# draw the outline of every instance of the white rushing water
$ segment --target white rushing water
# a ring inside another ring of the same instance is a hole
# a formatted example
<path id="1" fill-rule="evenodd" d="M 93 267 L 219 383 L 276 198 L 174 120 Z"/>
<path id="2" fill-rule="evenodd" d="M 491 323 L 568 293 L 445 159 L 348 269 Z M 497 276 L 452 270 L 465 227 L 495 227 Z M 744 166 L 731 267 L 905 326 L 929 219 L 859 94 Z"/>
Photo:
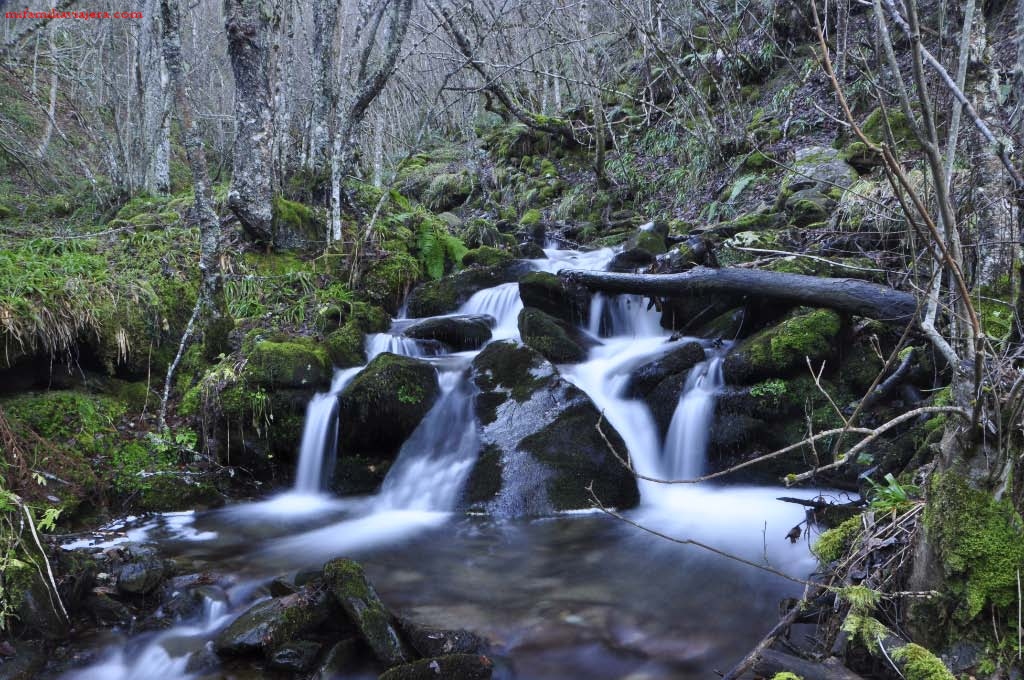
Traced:
<path id="1" fill-rule="evenodd" d="M 322 493 L 335 456 L 338 429 L 337 396 L 364 367 L 337 371 L 330 392 L 314 396 L 308 407 L 293 490 L 262 502 L 234 505 L 212 514 L 221 524 L 239 532 L 238 546 L 264 569 L 287 570 L 345 555 L 407 542 L 449 522 L 480 448 L 468 364 L 477 353 L 467 352 L 427 359 L 439 370 L 440 398 L 403 446 L 377 494 L 363 499 L 334 499 Z M 664 442 L 645 403 L 624 397 L 631 371 L 692 339 L 672 340 L 660 324 L 660 314 L 639 297 L 594 295 L 587 331 L 603 339 L 581 364 L 558 367 L 564 377 L 586 392 L 622 438 L 638 474 L 658 479 L 698 477 L 706 468 L 706 452 L 716 393 L 722 385 L 721 357 L 715 356 L 691 369 Z M 702 541 L 752 560 L 763 560 L 793 573 L 807 573 L 814 564 L 806 549 L 780 539 L 803 516 L 800 507 L 777 502 L 778 488 L 707 488 L 703 485 L 668 485 L 640 480 L 641 507 L 628 513 L 632 520 L 671 535 Z M 184 679 L 190 651 L 171 653 L 177 639 L 208 640 L 231 619 L 227 603 L 210 601 L 202 616 L 141 641 L 118 646 L 95 665 L 67 676 L 76 680 Z M 506 283 L 476 293 L 457 311 L 462 314 L 489 314 L 496 319 L 492 340 L 518 339 L 517 318 L 522 306 L 516 283 Z M 564 268 L 603 269 L 615 252 L 607 249 L 588 253 L 548 250 L 549 259 L 532 261 L 534 268 L 554 273 Z M 383 352 L 424 357 L 424 346 L 402 335 L 400 322 L 390 332 L 370 335 L 366 343 L 368 361 Z M 286 527 L 283 532 L 251 545 L 244 532 L 269 525 Z M 251 602 L 251 594 L 239 594 L 229 602 L 234 613 Z M 179 540 L 208 540 L 217 533 L 193 531 L 196 537 L 181 536 Z M 788 490 L 787 495 L 810 497 L 816 492 Z M 550 521 L 578 521 L 565 516 Z"/>

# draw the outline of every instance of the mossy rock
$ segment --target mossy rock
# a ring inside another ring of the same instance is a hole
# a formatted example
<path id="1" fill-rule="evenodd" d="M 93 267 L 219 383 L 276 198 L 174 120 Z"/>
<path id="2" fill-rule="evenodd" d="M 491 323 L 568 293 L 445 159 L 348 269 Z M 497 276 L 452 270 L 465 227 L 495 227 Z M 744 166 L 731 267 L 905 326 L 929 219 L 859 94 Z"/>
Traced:
<path id="1" fill-rule="evenodd" d="M 499 516 L 512 517 L 544 515 L 556 510 L 590 508 L 590 498 L 586 488 L 592 482 L 603 503 L 623 508 L 635 505 L 639 498 L 635 478 L 616 458 L 596 429 L 600 413 L 584 393 L 560 377 L 554 367 L 537 352 L 511 341 L 490 343 L 473 362 L 473 380 L 479 391 L 474 402 L 481 425 L 482 452 L 471 472 L 462 501 L 478 510 Z M 627 455 L 619 434 L 606 423 L 601 427 L 619 455 Z"/>
<path id="2" fill-rule="evenodd" d="M 573 328 L 540 310 L 525 306 L 518 316 L 518 328 L 524 343 L 537 351 L 553 363 L 577 363 L 586 359 L 587 351 L 579 341 L 579 335 Z"/>
<path id="3" fill-rule="evenodd" d="M 882 155 L 861 141 L 857 141 L 850 144 L 842 150 L 841 158 L 861 173 L 866 173 L 883 164 L 883 159 Z"/>
<path id="4" fill-rule="evenodd" d="M 653 228 L 647 229 L 640 229 L 631 237 L 627 243 L 627 248 L 636 248 L 644 250 L 654 255 L 658 255 L 667 252 L 664 233 L 660 233 Z"/>
<path id="5" fill-rule="evenodd" d="M 338 329 L 332 331 L 325 336 L 324 344 L 331 363 L 338 368 L 347 368 L 366 364 L 365 339 L 365 334 L 357 321 L 351 319 Z"/>
<path id="6" fill-rule="evenodd" d="M 761 151 L 754 151 L 746 157 L 743 164 L 746 169 L 753 171 L 769 170 L 776 167 L 776 162 L 771 154 L 767 154 Z"/>
<path id="7" fill-rule="evenodd" d="M 488 657 L 476 654 L 450 654 L 441 656 L 423 659 L 393 668 L 380 675 L 378 680 L 434 680 L 438 678 L 444 678 L 448 680 L 491 680 L 493 671 L 493 664 Z"/>
<path id="8" fill-rule="evenodd" d="M 590 294 L 585 287 L 569 283 L 557 275 L 547 272 L 536 271 L 525 274 L 519 280 L 519 293 L 524 305 L 538 309 L 556 318 L 573 325 L 585 325 L 589 320 Z"/>
<path id="9" fill-rule="evenodd" d="M 414 654 L 397 629 L 393 617 L 382 602 L 359 564 L 349 559 L 339 558 L 326 563 L 323 571 L 324 585 L 344 611 L 380 661 L 389 667 L 407 663 L 414 658 Z"/>
<path id="10" fill-rule="evenodd" d="M 485 267 L 505 264 L 514 258 L 509 252 L 497 248 L 486 246 L 481 246 L 467 251 L 462 258 L 462 265 L 465 267 L 480 266 Z"/>
<path id="11" fill-rule="evenodd" d="M 891 133 L 897 147 L 906 150 L 920 150 L 920 145 L 903 111 L 897 108 L 890 107 L 883 111 L 880 106 L 871 112 L 860 125 L 862 131 L 866 137 L 876 144 L 887 143 L 888 139 L 887 128 Z"/>
<path id="12" fill-rule="evenodd" d="M 827 309 L 819 309 L 794 315 L 776 325 L 762 330 L 740 343 L 725 359 L 723 369 L 726 381 L 733 384 L 747 384 L 768 378 L 787 376 L 806 368 L 806 356 L 815 366 L 833 355 L 837 338 L 842 327 L 841 317 L 835 312 Z"/>
<path id="13" fill-rule="evenodd" d="M 530 228 L 539 225 L 543 218 L 542 212 L 538 209 L 530 209 L 525 212 L 520 219 L 519 223 L 521 227 Z"/>
<path id="14" fill-rule="evenodd" d="M 774 212 L 754 212 L 743 215 L 732 220 L 707 227 L 701 232 L 726 237 L 730 237 L 741 232 L 758 231 L 779 229 L 785 226 L 788 220 L 785 214 Z"/>
<path id="15" fill-rule="evenodd" d="M 439 280 L 426 282 L 413 290 L 408 299 L 408 313 L 410 317 L 421 318 L 441 315 L 453 312 L 474 294 L 484 289 L 515 281 L 533 267 L 528 262 L 514 260 L 505 264 L 486 267 L 474 267 L 454 274 L 448 275 Z"/>
<path id="16" fill-rule="evenodd" d="M 327 352 L 322 346 L 309 338 L 297 337 L 281 342 L 266 340 L 258 342 L 248 355 L 244 375 L 245 379 L 253 385 L 271 388 L 286 387 L 324 386 L 330 383 L 331 375 L 330 363 Z"/>
<path id="17" fill-rule="evenodd" d="M 148 476 L 145 485 L 129 505 L 134 511 L 149 512 L 171 512 L 215 508 L 224 504 L 225 499 L 211 480 L 204 476 L 178 472 L 169 470 Z"/>
<path id="18" fill-rule="evenodd" d="M 393 458 L 406 440 L 433 405 L 439 394 L 436 370 L 430 365 L 412 358 L 385 353 L 376 357 L 339 395 L 339 422 L 338 445 L 339 455 L 359 454 L 383 458 Z"/>
<path id="19" fill-rule="evenodd" d="M 313 209 L 301 203 L 289 200 L 279 195 L 272 200 L 272 224 L 273 239 L 275 244 L 288 247 L 301 244 L 308 241 L 323 240 L 327 225 Z"/>
<path id="20" fill-rule="evenodd" d="M 794 226 L 802 228 L 810 225 L 828 220 L 836 206 L 835 200 L 815 189 L 803 189 L 793 193 L 786 199 L 785 208 L 791 219 Z"/>
<path id="21" fill-rule="evenodd" d="M 445 344 L 454 351 L 462 351 L 478 349 L 491 339 L 491 329 L 495 323 L 495 318 L 485 315 L 454 315 L 425 319 L 405 328 L 402 333 L 409 337 L 420 340 L 434 340 Z"/>
<path id="22" fill-rule="evenodd" d="M 243 656 L 269 651 L 314 629 L 327 621 L 333 614 L 329 599 L 325 593 L 314 588 L 306 588 L 292 595 L 257 602 L 238 617 L 214 638 L 214 650 L 221 656 Z"/>
<path id="23" fill-rule="evenodd" d="M 356 455 L 347 455 L 336 459 L 332 476 L 328 485 L 331 491 L 339 496 L 354 495 L 366 495 L 374 493 L 379 489 L 390 468 L 391 462 L 387 460 Z"/>

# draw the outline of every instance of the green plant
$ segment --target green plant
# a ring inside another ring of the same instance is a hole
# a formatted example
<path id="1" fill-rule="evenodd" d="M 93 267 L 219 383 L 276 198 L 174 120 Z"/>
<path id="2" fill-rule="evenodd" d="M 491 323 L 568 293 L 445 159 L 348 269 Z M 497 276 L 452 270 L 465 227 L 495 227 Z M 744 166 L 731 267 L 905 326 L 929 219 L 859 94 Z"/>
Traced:
<path id="1" fill-rule="evenodd" d="M 913 496 L 919 493 L 918 487 L 911 485 L 901 485 L 890 472 L 884 476 L 885 485 L 880 484 L 870 479 L 866 479 L 871 489 L 869 493 L 871 508 L 877 512 L 887 513 L 900 511 L 914 502 Z"/>

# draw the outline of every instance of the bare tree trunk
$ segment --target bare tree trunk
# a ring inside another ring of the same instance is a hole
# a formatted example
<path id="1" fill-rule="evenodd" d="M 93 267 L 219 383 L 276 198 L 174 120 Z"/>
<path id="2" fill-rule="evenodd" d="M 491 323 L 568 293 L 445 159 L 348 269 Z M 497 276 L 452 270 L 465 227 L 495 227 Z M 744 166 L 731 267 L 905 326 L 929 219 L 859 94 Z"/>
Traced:
<path id="1" fill-rule="evenodd" d="M 200 254 L 199 267 L 201 279 L 195 310 L 179 346 L 178 354 L 168 370 L 160 416 L 161 430 L 166 427 L 166 405 L 174 373 L 195 328 L 199 328 L 203 335 L 205 356 L 210 359 L 227 350 L 227 335 L 233 324 L 226 307 L 220 262 L 221 240 L 221 225 L 213 207 L 212 193 L 202 137 L 193 116 L 189 86 L 185 81 L 181 52 L 180 29 L 180 17 L 175 0 L 161 0 L 160 5 L 163 24 L 163 52 L 174 93 L 184 138 L 184 144 L 193 178 L 195 208 L 200 230 Z"/>
<path id="2" fill-rule="evenodd" d="M 264 3 L 253 0 L 225 0 L 224 11 L 229 53 L 235 82 L 235 112 L 236 130 L 231 187 L 228 196 L 228 204 L 248 234 L 257 241 L 271 243 L 273 239 L 272 222 L 272 202 L 275 189 L 273 181 L 273 127 L 270 77 L 271 67 L 271 32 L 277 29 L 280 19 L 278 2 Z"/>
<path id="3" fill-rule="evenodd" d="M 308 129 L 308 145 L 303 164 L 308 168 L 323 167 L 328 159 L 331 147 L 330 131 L 335 117 L 338 103 L 337 84 L 337 66 L 340 47 L 338 37 L 338 22 L 343 10 L 341 0 L 314 0 L 313 7 L 312 63 L 313 72 L 312 99 Z"/>
<path id="4" fill-rule="evenodd" d="M 139 139 L 141 143 L 140 156 L 136 161 L 142 177 L 138 184 L 151 194 L 167 193 L 170 188 L 170 119 L 167 75 L 162 52 L 159 48 L 161 37 L 159 2 L 155 0 L 143 0 L 141 7 L 143 18 L 138 39 L 137 86 L 141 105 Z"/>
<path id="5" fill-rule="evenodd" d="M 57 26 L 56 22 L 51 22 L 47 35 L 51 65 L 51 79 L 47 117 L 42 137 L 36 151 L 36 155 L 41 159 L 45 154 L 53 133 L 55 117 L 58 87 L 58 73 L 56 59 L 56 47 L 54 41 L 54 34 Z"/>

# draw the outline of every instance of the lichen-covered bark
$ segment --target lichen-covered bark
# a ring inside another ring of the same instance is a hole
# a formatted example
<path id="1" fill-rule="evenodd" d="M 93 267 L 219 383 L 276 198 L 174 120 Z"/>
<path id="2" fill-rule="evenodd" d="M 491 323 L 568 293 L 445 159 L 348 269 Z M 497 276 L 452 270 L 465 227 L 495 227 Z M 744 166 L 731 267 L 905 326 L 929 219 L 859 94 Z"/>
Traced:
<path id="1" fill-rule="evenodd" d="M 270 75 L 271 32 L 279 23 L 279 9 L 276 2 L 263 3 L 252 0 L 225 0 L 224 11 L 229 55 L 235 82 L 235 115 L 236 129 L 231 188 L 228 195 L 228 204 L 247 233 L 257 241 L 272 242 L 273 141 Z"/>

